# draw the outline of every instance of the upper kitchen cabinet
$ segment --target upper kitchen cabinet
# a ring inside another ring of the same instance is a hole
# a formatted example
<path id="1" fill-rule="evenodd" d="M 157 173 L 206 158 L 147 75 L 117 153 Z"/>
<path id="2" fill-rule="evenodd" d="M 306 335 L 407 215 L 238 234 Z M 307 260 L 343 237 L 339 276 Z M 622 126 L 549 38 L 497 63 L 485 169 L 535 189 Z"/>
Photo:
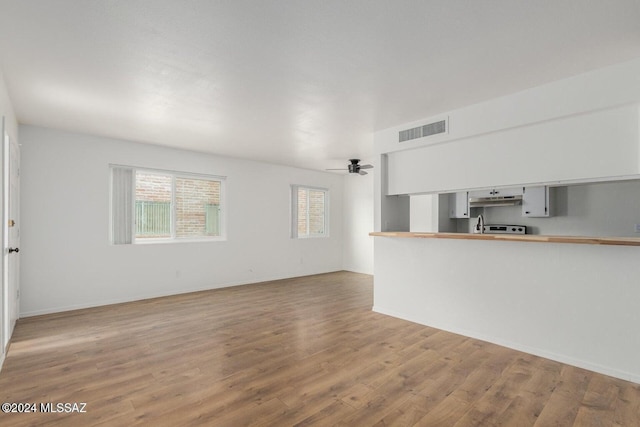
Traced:
<path id="1" fill-rule="evenodd" d="M 522 217 L 547 217 L 551 216 L 550 195 L 550 188 L 546 186 L 538 186 L 536 187 L 527 187 L 523 188 L 522 211 Z"/>
<path id="2" fill-rule="evenodd" d="M 470 218 L 469 207 L 469 192 L 463 192 L 449 193 L 449 218 L 453 219 L 464 218 Z"/>

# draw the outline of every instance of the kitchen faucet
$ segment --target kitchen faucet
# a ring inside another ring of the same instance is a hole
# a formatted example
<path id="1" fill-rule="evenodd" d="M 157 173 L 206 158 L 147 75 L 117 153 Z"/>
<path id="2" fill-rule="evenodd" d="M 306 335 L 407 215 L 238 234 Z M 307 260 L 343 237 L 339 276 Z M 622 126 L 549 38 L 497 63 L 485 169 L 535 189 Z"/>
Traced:
<path id="1" fill-rule="evenodd" d="M 475 227 L 476 233 L 484 234 L 484 218 L 482 214 L 481 213 L 478 217 L 478 221 Z"/>

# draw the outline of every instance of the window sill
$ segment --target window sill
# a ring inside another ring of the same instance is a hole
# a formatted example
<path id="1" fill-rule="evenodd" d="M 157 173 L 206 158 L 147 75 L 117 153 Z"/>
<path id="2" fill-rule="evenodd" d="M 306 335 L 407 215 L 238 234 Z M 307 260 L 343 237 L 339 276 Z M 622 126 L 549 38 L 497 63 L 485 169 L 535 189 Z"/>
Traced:
<path id="1" fill-rule="evenodd" d="M 167 244 L 192 243 L 213 242 L 218 242 L 227 241 L 226 237 L 203 237 L 201 238 L 186 238 L 164 239 L 137 239 L 131 244 L 138 245 L 144 245 Z"/>

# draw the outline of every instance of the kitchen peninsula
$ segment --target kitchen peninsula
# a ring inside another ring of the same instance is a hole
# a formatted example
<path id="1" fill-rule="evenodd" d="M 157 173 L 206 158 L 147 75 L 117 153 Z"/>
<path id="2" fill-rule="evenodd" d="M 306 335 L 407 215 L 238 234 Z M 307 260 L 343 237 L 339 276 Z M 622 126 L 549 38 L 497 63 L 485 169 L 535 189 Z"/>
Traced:
<path id="1" fill-rule="evenodd" d="M 374 138 L 376 161 L 374 247 L 374 311 L 490 342 L 631 381 L 640 383 L 640 237 L 633 229 L 640 221 L 640 82 L 640 60 L 635 60 L 421 120 L 376 132 Z M 563 193 L 561 214 L 550 218 L 527 218 L 520 214 L 504 214 L 489 207 L 484 212 L 493 224 L 522 224 L 529 230 L 523 235 L 471 234 L 474 216 L 452 220 L 438 208 L 439 195 L 511 186 L 547 186 L 560 188 Z M 423 197 L 429 214 L 423 229 L 411 229 L 411 200 Z"/>
<path id="2" fill-rule="evenodd" d="M 640 246 L 640 238 L 606 237 L 573 236 L 527 235 L 493 234 L 452 233 L 439 232 L 370 232 L 369 236 L 380 237 L 409 238 L 456 239 L 504 241 L 519 242 L 565 243 L 580 244 L 607 245 L 634 246 Z"/>

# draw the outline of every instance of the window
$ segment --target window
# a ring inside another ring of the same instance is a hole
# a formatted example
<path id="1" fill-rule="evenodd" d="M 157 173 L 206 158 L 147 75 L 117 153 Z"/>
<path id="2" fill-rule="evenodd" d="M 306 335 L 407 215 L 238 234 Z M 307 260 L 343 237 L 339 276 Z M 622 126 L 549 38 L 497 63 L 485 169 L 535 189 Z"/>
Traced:
<path id="1" fill-rule="evenodd" d="M 292 188 L 292 238 L 321 237 L 328 236 L 328 189 L 306 187 L 294 185 Z"/>
<path id="2" fill-rule="evenodd" d="M 112 240 L 114 244 L 121 244 L 192 239 L 218 239 L 223 236 L 222 215 L 223 178 L 210 176 L 112 166 L 111 170 L 112 182 L 111 201 L 112 217 Z"/>
<path id="3" fill-rule="evenodd" d="M 173 194 L 173 177 L 170 175 L 136 171 L 135 178 L 135 239 L 148 238 L 170 238 L 172 235 L 171 224 L 171 217 Z"/>

